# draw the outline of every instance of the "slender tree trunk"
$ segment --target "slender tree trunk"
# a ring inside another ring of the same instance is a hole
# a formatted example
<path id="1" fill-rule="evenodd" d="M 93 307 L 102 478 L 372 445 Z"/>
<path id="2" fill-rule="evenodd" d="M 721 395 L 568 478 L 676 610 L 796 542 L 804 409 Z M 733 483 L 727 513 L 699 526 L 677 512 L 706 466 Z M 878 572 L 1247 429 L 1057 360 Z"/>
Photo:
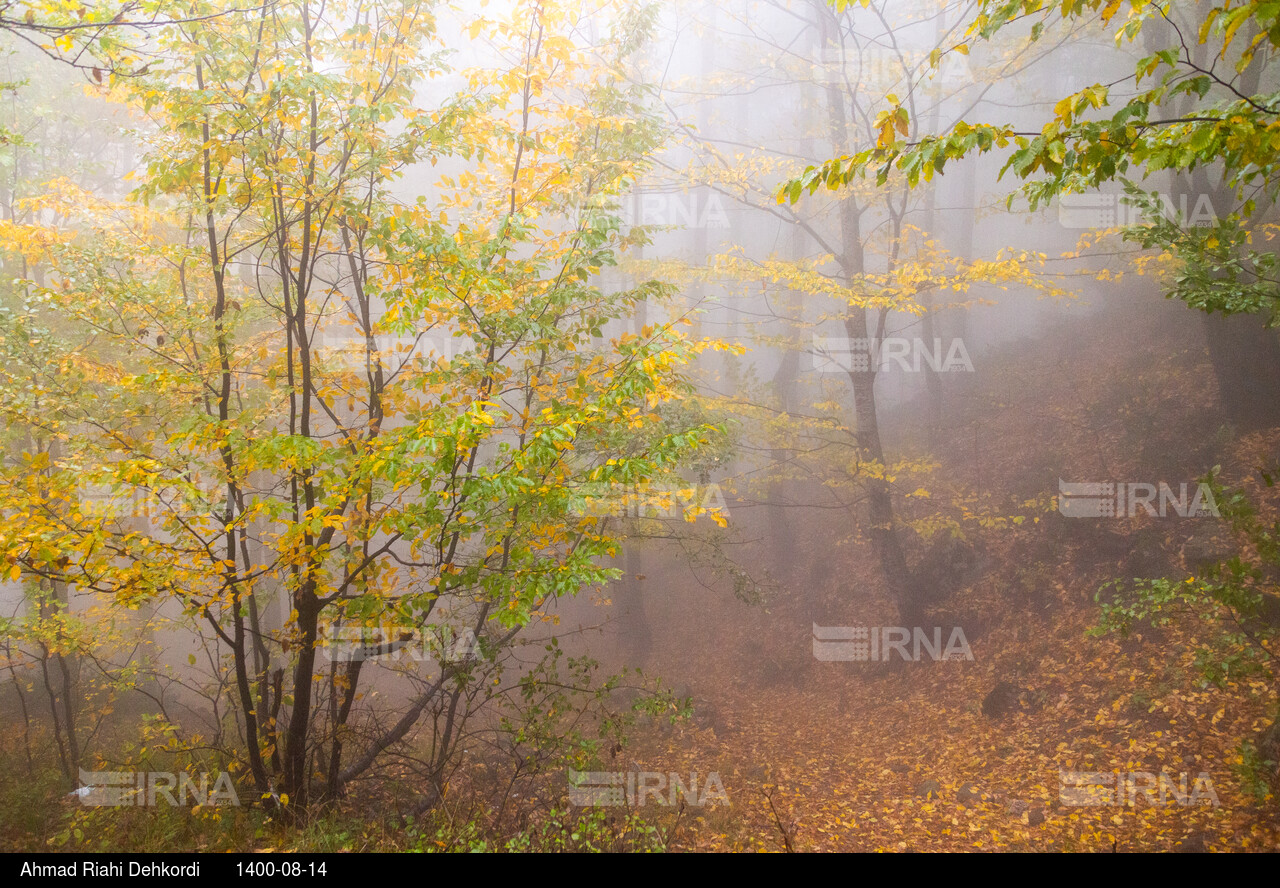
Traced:
<path id="1" fill-rule="evenodd" d="M 624 634 L 624 644 L 630 658 L 637 663 L 645 663 L 652 649 L 652 633 L 646 614 L 643 588 L 638 577 L 643 575 L 643 559 L 634 540 L 626 543 L 624 556 L 625 574 L 618 586 L 620 608 L 623 620 L 621 628 Z"/>
<path id="2" fill-rule="evenodd" d="M 854 395 L 857 445 L 862 458 L 878 467 L 863 482 L 868 498 L 869 535 L 886 580 L 891 598 L 895 603 L 904 626 L 914 625 L 920 613 L 919 601 L 906 564 L 905 554 L 896 533 L 891 491 L 888 482 L 881 477 L 874 477 L 884 465 L 884 454 L 879 430 L 875 386 L 877 369 L 868 349 L 868 363 L 865 371 L 854 367 L 849 373 Z M 841 254 L 839 258 L 850 292 L 857 292 L 866 265 L 861 230 L 861 209 L 853 198 L 847 196 L 839 204 Z M 837 153 L 849 151 L 852 142 L 846 106 L 847 96 L 832 83 L 826 90 L 832 146 Z M 851 341 L 870 344 L 872 339 L 865 307 L 854 307 L 844 320 L 846 332 Z M 838 39 L 838 24 L 828 9 L 822 8 L 819 14 L 824 30 L 822 36 L 824 52 Z"/>

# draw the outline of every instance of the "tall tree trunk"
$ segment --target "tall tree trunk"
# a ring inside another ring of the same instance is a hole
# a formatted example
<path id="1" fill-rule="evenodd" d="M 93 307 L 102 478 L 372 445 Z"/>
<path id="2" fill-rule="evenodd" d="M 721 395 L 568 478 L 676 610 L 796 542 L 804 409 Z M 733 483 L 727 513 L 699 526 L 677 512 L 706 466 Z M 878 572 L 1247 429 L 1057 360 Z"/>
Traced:
<path id="1" fill-rule="evenodd" d="M 849 373 L 854 395 L 857 446 L 862 458 L 875 466 L 863 483 L 868 498 L 869 535 L 903 625 L 914 626 L 921 611 L 919 597 L 907 568 L 905 554 L 897 535 L 890 486 L 883 477 L 884 453 L 879 430 L 875 386 L 878 369 L 868 347 L 866 371 L 854 367 Z M 838 258 L 850 292 L 858 291 L 860 277 L 865 271 L 865 252 L 861 237 L 861 209 L 851 196 L 840 201 L 839 213 L 841 254 Z M 835 84 L 828 84 L 826 92 L 832 147 L 837 154 L 850 151 L 852 147 L 845 95 Z M 866 307 L 854 307 L 843 323 L 849 340 L 870 345 L 872 338 L 869 328 Z M 827 7 L 819 6 L 819 16 L 823 31 L 821 35 L 824 55 L 839 37 L 837 21 Z"/>
<path id="2" fill-rule="evenodd" d="M 636 543 L 632 541 L 625 545 L 625 574 L 619 586 L 619 602 L 623 620 L 621 628 L 624 634 L 624 645 L 630 659 L 634 661 L 632 665 L 645 663 L 650 653 L 652 645 L 652 634 L 645 610 L 644 591 L 639 578 L 643 575 L 643 560 Z"/>
<path id="3" fill-rule="evenodd" d="M 1275 332 L 1264 327 L 1264 318 L 1254 315 L 1205 314 L 1203 324 L 1210 360 L 1218 386 L 1220 406 L 1231 422 L 1244 430 L 1280 422 L 1280 398 L 1275 397 L 1280 388 L 1280 343 Z M 1235 203 L 1235 197 L 1220 179 L 1212 179 L 1208 168 L 1201 166 L 1187 174 L 1174 177 L 1172 198 L 1175 206 L 1192 213 L 1204 198 L 1208 198 L 1215 213 L 1226 213 Z M 1260 90 L 1260 66 L 1252 65 L 1243 72 L 1236 87 L 1245 95 L 1254 95 Z M 1153 43 L 1159 40 L 1163 46 L 1172 45 L 1172 26 L 1158 22 L 1149 38 Z M 1206 44 L 1196 44 L 1191 51 L 1196 64 L 1208 68 L 1212 62 Z M 1188 97 L 1180 110 L 1182 114 L 1191 114 L 1195 108 Z M 1246 27 L 1256 34 L 1256 25 L 1251 23 Z M 1245 41 L 1253 36 L 1246 33 Z"/>

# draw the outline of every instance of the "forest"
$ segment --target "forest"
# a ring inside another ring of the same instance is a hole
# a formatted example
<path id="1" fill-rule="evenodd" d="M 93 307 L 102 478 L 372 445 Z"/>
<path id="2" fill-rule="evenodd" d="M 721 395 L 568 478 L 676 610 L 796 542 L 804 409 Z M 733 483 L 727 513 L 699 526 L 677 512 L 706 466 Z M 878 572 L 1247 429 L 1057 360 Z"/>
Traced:
<path id="1" fill-rule="evenodd" d="M 121 875 L 93 858 L 212 867 L 221 851 L 230 875 L 323 875 L 341 852 L 1195 852 L 1280 851 L 1280 1 L 1240 0 L 0 0 L 0 846 L 14 875 Z"/>

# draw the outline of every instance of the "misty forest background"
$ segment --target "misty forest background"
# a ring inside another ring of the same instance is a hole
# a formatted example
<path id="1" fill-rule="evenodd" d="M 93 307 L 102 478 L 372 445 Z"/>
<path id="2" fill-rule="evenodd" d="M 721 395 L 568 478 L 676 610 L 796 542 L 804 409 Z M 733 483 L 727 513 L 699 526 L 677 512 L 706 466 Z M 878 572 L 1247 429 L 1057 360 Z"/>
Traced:
<path id="1" fill-rule="evenodd" d="M 1280 5 L 1219 0 L 732 0 L 728 2 L 307 0 L 26 1 L 0 4 L 0 557 L 0 845 L 8 850 L 1274 850 L 1280 847 L 1280 497 L 1280 251 Z M 102 772 L 181 774 L 230 794 L 89 805 Z M 1109 803 L 1074 804 L 1071 772 L 1121 776 Z M 619 805 L 582 804 L 601 771 L 621 776 Z M 1125 775 L 1145 775 L 1182 794 L 1126 794 Z"/>

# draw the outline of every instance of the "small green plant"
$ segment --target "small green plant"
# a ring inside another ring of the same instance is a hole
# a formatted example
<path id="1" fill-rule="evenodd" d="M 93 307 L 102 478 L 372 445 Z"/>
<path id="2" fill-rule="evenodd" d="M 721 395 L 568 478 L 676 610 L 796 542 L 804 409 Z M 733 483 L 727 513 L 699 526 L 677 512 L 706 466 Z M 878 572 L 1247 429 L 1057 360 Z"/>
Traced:
<path id="1" fill-rule="evenodd" d="M 496 852 L 517 853 L 584 853 L 659 852 L 667 850 L 670 835 L 635 812 L 608 808 L 570 808 L 554 807 L 535 824 L 506 837 L 496 835 L 482 824 L 479 815 L 466 820 L 437 822 L 434 828 L 409 822 L 405 832 L 411 850 L 427 853 L 451 852 L 472 853 Z"/>
<path id="2" fill-rule="evenodd" d="M 1145 691 L 1140 690 L 1134 692 L 1130 697 L 1128 702 L 1130 709 L 1136 712 L 1146 712 L 1151 706 L 1153 702 L 1152 695 Z"/>
<path id="3" fill-rule="evenodd" d="M 1125 638 L 1143 621 L 1157 627 L 1172 624 L 1195 629 L 1203 640 L 1196 652 L 1196 666 L 1206 685 L 1220 686 L 1245 677 L 1262 677 L 1274 685 L 1278 678 L 1276 666 L 1280 659 L 1277 643 L 1280 632 L 1280 602 L 1268 578 L 1280 564 L 1280 523 L 1263 521 L 1255 504 L 1238 491 L 1230 491 L 1217 482 L 1217 466 L 1205 479 L 1222 518 L 1228 521 L 1240 544 L 1237 554 L 1204 567 L 1199 575 L 1181 579 L 1118 579 L 1103 585 L 1095 596 L 1103 611 L 1099 623 L 1088 632 L 1093 636 L 1115 633 Z M 1264 471 L 1263 478 L 1270 487 L 1274 480 Z"/>
<path id="4" fill-rule="evenodd" d="M 1239 747 L 1240 761 L 1232 767 L 1240 783 L 1241 789 L 1256 802 L 1261 805 L 1275 798 L 1275 784 L 1278 762 L 1267 759 L 1252 740 L 1243 740 Z"/>

